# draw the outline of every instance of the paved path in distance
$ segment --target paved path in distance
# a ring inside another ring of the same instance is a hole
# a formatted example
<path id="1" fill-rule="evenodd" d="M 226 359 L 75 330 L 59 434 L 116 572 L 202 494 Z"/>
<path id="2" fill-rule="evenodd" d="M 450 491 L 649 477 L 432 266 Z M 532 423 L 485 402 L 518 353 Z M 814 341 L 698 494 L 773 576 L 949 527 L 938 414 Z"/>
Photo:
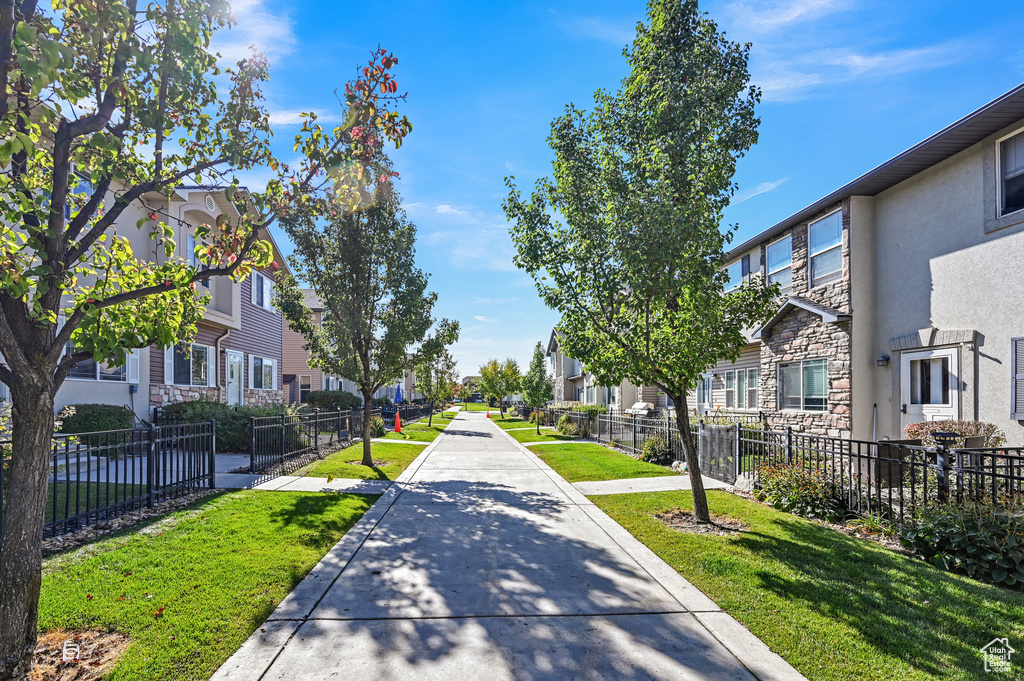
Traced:
<path id="1" fill-rule="evenodd" d="M 374 679 L 537 680 L 598 679 L 803 679 L 797 672 L 546 465 L 479 413 L 461 413 L 276 609 L 270 617 L 214 675 L 214 680 Z"/>

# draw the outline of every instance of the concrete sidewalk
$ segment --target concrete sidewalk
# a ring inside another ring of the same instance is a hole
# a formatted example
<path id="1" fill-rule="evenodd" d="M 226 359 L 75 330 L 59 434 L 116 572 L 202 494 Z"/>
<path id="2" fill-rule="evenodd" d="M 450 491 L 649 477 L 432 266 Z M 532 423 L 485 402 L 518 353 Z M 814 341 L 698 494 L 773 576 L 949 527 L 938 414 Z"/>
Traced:
<path id="1" fill-rule="evenodd" d="M 801 679 L 798 673 L 536 457 L 480 414 L 463 412 L 426 450 L 279 606 L 271 616 L 217 672 L 213 679 L 542 679 Z"/>

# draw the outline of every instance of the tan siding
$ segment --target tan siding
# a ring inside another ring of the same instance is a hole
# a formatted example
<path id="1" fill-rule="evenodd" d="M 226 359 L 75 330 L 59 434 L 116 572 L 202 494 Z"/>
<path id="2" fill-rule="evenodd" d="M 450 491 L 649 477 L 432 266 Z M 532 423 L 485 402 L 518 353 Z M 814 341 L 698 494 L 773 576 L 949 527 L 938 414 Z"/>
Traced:
<path id="1" fill-rule="evenodd" d="M 760 345 L 753 345 L 744 349 L 739 358 L 734 362 L 720 362 L 712 372 L 719 375 L 712 382 L 712 409 L 720 407 L 726 409 L 725 373 L 731 370 L 754 368 L 760 370 Z M 748 407 L 746 409 L 757 409 Z"/>

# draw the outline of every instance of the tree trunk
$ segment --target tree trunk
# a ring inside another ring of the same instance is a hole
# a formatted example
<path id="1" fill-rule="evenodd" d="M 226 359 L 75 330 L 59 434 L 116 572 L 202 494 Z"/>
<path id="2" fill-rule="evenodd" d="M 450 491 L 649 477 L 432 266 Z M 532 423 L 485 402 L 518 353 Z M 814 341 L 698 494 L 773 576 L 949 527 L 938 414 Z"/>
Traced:
<path id="1" fill-rule="evenodd" d="M 699 466 L 698 452 L 690 433 L 690 424 L 686 396 L 684 392 L 682 395 L 669 395 L 675 405 L 677 427 L 685 455 L 691 485 L 695 518 L 700 522 L 710 522 L 710 514 Z"/>
<path id="2" fill-rule="evenodd" d="M 504 421 L 504 404 L 503 397 L 499 398 L 499 409 L 502 421 L 503 419 Z"/>
<path id="3" fill-rule="evenodd" d="M 373 464 L 371 450 L 371 442 L 372 436 L 371 431 L 372 409 L 372 395 L 367 391 L 361 388 L 361 392 L 364 400 L 364 406 L 362 418 L 363 455 L 361 464 L 371 468 Z"/>
<path id="4" fill-rule="evenodd" d="M 432 419 L 434 408 L 434 404 L 432 401 L 428 403 L 429 405 L 428 424 L 428 428 L 432 427 Z"/>
<path id="5" fill-rule="evenodd" d="M 13 407 L 13 447 L 12 460 L 6 481 L 3 542 L 0 548 L 0 655 L 0 680 L 24 679 L 30 670 L 37 637 L 38 604 L 41 586 L 42 539 L 54 423 L 52 392 L 45 381 L 32 382 L 16 377 L 11 392 Z"/>
<path id="6" fill-rule="evenodd" d="M 533 409 L 533 413 L 535 417 L 536 429 L 536 433 L 538 436 L 541 434 L 540 429 L 540 419 L 539 406 L 535 406 Z"/>

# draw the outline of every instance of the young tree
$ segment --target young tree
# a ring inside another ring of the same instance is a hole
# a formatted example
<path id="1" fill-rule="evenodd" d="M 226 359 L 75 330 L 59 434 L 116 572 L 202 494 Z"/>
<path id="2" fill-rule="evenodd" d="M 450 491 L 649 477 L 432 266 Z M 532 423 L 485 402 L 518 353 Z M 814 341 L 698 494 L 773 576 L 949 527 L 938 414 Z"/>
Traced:
<path id="1" fill-rule="evenodd" d="M 354 174 L 363 164 L 366 130 L 399 143 L 410 125 L 388 109 L 395 90 L 389 73 L 394 57 L 377 53 L 361 79 L 348 87 L 346 121 L 327 134 L 311 120 L 296 142 L 304 158 L 295 170 L 276 163 L 269 150 L 270 121 L 262 103 L 261 86 L 267 74 L 266 60 L 258 53 L 222 73 L 209 49 L 212 32 L 231 23 L 228 4 L 217 0 L 171 0 L 139 7 L 137 0 L 90 2 L 9 0 L 0 4 L 0 373 L 0 381 L 10 387 L 14 456 L 7 476 L 0 571 L 0 680 L 24 677 L 35 648 L 44 517 L 56 394 L 74 364 L 87 358 L 120 366 L 131 349 L 190 340 L 206 300 L 195 293 L 195 282 L 213 277 L 240 277 L 272 260 L 271 245 L 260 236 L 277 215 L 314 200 L 325 181 L 325 168 L 348 167 Z M 174 232 L 162 212 L 175 188 L 186 182 L 222 187 L 243 216 L 198 229 L 198 268 L 174 256 Z M 241 200 L 234 172 L 268 165 L 281 171 L 265 192 Z M 133 227 L 152 238 L 162 262 L 138 260 L 126 235 Z"/>
<path id="2" fill-rule="evenodd" d="M 312 367 L 352 380 L 358 386 L 364 402 L 363 421 L 363 465 L 372 466 L 370 427 L 372 394 L 394 380 L 410 366 L 409 347 L 421 342 L 434 321 L 430 314 L 438 294 L 426 291 L 428 277 L 414 262 L 416 229 L 401 207 L 401 198 L 393 184 L 377 185 L 376 177 L 391 177 L 392 169 L 386 157 L 378 152 L 371 170 L 355 189 L 361 197 L 357 211 L 338 203 L 327 204 L 326 210 L 295 211 L 280 221 L 296 247 L 288 260 L 297 278 L 310 283 L 323 305 L 323 322 L 316 324 L 294 277 L 285 279 L 279 287 L 278 305 L 292 328 L 304 336 Z M 452 334 L 452 324 L 444 319 L 437 337 L 446 338 Z"/>
<path id="3" fill-rule="evenodd" d="M 502 363 L 495 359 L 490 360 L 480 367 L 480 378 L 478 386 L 482 393 L 487 397 L 492 397 L 499 402 L 500 417 L 504 418 L 504 397 L 518 391 L 519 372 L 518 365 L 514 359 L 509 358 Z"/>
<path id="4" fill-rule="evenodd" d="M 428 356 L 420 357 L 414 365 L 414 369 L 416 377 L 416 389 L 423 393 L 431 408 L 428 418 L 428 426 L 432 426 L 432 415 L 437 404 L 443 404 L 451 397 L 458 382 L 456 363 L 447 348 L 442 347 L 438 353 L 432 357 Z"/>
<path id="5" fill-rule="evenodd" d="M 630 72 L 616 93 L 596 92 L 594 110 L 588 115 L 571 105 L 553 122 L 549 143 L 555 153 L 554 180 L 541 179 L 529 202 L 523 200 L 509 177 L 510 194 L 504 205 L 517 247 L 516 264 L 531 273 L 545 302 L 563 314 L 559 327 L 565 351 L 582 360 L 601 384 L 618 384 L 624 377 L 640 384 L 657 385 L 672 399 L 692 484 L 696 518 L 709 522 L 709 513 L 690 427 L 687 395 L 705 371 L 722 359 L 735 358 L 745 343 L 743 331 L 767 318 L 776 290 L 758 277 L 726 295 L 725 248 L 733 232 L 719 230 L 722 213 L 735 189 L 732 178 L 737 160 L 757 139 L 754 107 L 760 92 L 748 84 L 748 47 L 728 41 L 709 17 L 699 12 L 696 0 L 650 0 L 647 26 L 638 25 L 636 38 L 626 54 Z"/>
<path id="6" fill-rule="evenodd" d="M 553 399 L 553 382 L 547 371 L 542 344 L 537 342 L 528 370 L 520 379 L 520 390 L 524 403 L 528 405 L 532 411 L 538 411 L 539 407 Z M 540 419 L 537 417 L 537 434 L 540 435 Z"/>

